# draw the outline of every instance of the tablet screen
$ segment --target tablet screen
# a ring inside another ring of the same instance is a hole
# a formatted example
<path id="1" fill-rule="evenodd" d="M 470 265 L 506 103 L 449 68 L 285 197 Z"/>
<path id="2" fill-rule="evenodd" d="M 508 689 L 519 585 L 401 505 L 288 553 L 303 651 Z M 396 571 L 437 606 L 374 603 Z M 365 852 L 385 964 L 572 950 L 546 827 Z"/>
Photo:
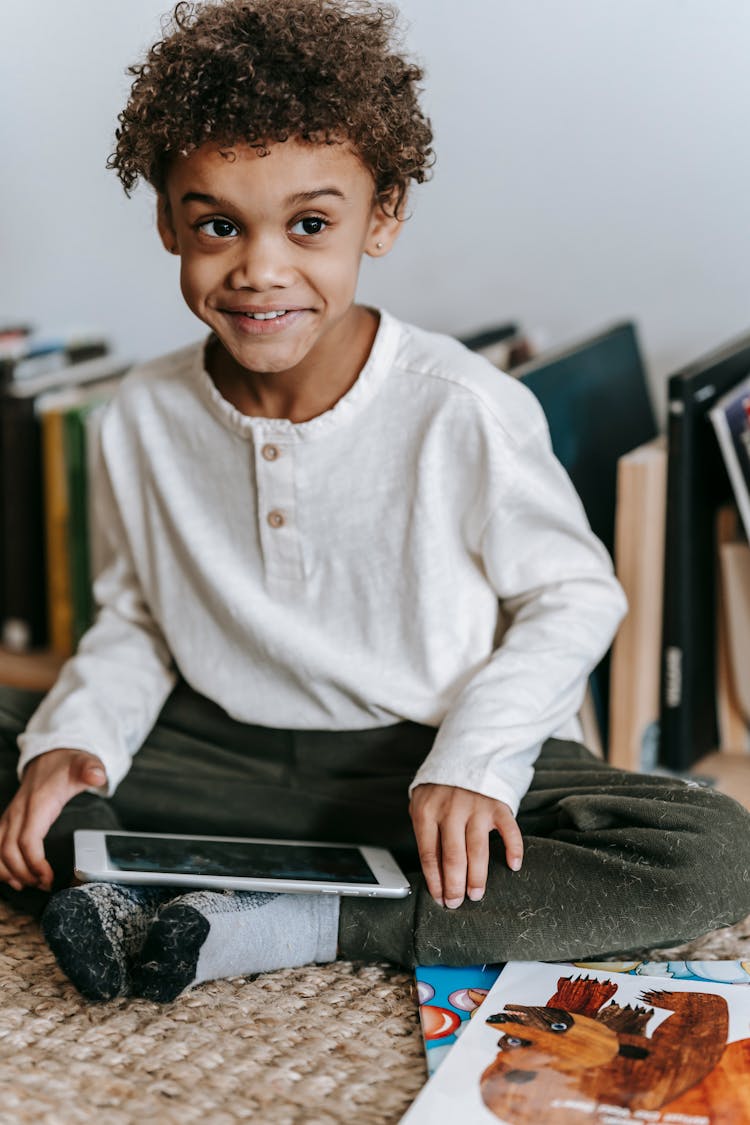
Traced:
<path id="1" fill-rule="evenodd" d="M 358 848 L 344 846 L 322 847 L 306 844 L 288 845 L 271 842 L 220 841 L 105 834 L 109 866 L 114 869 L 128 871 L 257 878 L 295 879 L 377 885 L 377 880 Z"/>

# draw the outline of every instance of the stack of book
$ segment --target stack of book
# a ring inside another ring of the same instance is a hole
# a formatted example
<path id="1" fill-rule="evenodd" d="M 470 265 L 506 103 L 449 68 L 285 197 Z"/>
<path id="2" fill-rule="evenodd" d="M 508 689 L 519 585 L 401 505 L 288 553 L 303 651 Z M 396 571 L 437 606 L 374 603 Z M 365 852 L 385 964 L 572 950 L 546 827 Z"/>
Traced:
<path id="1" fill-rule="evenodd" d="M 104 339 L 38 342 L 24 325 L 0 329 L 0 644 L 14 652 L 50 646 L 61 655 L 68 655 L 91 619 L 91 575 L 96 566 L 97 544 L 89 514 L 89 476 L 101 411 L 128 365 L 119 357 L 110 355 Z"/>
<path id="2" fill-rule="evenodd" d="M 623 768 L 648 769 L 657 764 L 681 773 L 715 750 L 744 753 L 750 749 L 750 551 L 747 544 L 750 521 L 750 337 L 745 335 L 670 377 L 667 438 L 646 444 L 619 460 L 618 471 L 617 521 L 614 551 L 616 569 L 628 597 L 631 610 L 614 643 L 611 668 L 610 761 Z"/>

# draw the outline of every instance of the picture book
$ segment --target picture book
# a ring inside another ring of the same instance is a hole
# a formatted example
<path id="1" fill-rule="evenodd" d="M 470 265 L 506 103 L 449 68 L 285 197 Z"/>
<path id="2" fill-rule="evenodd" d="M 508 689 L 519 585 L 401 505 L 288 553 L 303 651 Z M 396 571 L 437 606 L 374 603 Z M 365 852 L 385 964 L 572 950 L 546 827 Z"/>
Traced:
<path id="1" fill-rule="evenodd" d="M 728 983 L 677 975 L 665 976 L 536 962 L 511 962 L 505 967 L 446 1058 L 402 1120 L 404 1125 L 453 1125 L 458 1119 L 477 1125 L 619 1125 L 646 1121 L 661 1125 L 750 1125 L 750 989 Z"/>
<path id="2" fill-rule="evenodd" d="M 613 642 L 610 672 L 609 748 L 607 759 L 611 765 L 624 769 L 649 771 L 657 764 L 659 734 L 659 681 L 661 657 L 661 630 L 663 610 L 663 576 L 666 516 L 667 452 L 665 438 L 660 437 L 642 445 L 619 458 L 617 465 L 617 493 L 614 552 L 615 571 L 626 595 L 629 608 Z"/>
<path id="3" fill-rule="evenodd" d="M 713 424 L 746 534 L 750 538 L 750 376 L 720 398 L 710 412 L 710 417 Z"/>
<path id="4" fill-rule="evenodd" d="M 668 381 L 668 423 L 667 505 L 663 591 L 662 651 L 660 685 L 659 762 L 670 770 L 683 771 L 717 747 L 719 736 L 716 702 L 716 589 L 718 566 L 715 531 L 716 512 L 729 498 L 731 487 L 709 415 L 721 397 L 749 375 L 750 367 L 750 333 L 728 343 L 672 375 Z"/>
<path id="5" fill-rule="evenodd" d="M 418 966 L 415 971 L 420 1020 L 424 1042 L 428 1075 L 433 1074 L 463 1031 L 468 1020 L 472 1018 L 500 974 L 502 964 L 461 967 L 447 966 Z M 742 985 L 750 985 L 750 962 L 732 961 L 620 961 L 571 963 L 574 967 L 641 976 L 657 976 L 678 979 Z"/>
<path id="6" fill-rule="evenodd" d="M 513 372 L 538 399 L 547 419 L 553 450 L 568 474 L 582 502 L 592 530 L 611 554 L 614 546 L 618 457 L 657 436 L 657 423 L 635 325 L 628 320 L 550 352 L 545 352 Z M 591 674 L 591 686 L 603 748 L 606 753 L 609 724 L 609 658 L 607 654 Z"/>

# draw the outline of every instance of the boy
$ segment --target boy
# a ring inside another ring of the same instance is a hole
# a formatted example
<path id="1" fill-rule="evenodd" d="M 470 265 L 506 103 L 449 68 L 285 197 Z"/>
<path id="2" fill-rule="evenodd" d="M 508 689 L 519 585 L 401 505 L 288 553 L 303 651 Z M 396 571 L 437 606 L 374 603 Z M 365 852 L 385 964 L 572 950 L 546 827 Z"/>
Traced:
<path id="1" fill-rule="evenodd" d="M 99 617 L 37 711 L 22 694 L 5 692 L 0 875 L 19 904 L 56 889 L 43 915 L 44 932 L 63 969 L 90 1000 L 130 992 L 166 1001 L 196 981 L 342 957 L 449 963 L 581 957 L 687 938 L 750 912 L 748 815 L 730 800 L 680 782 L 613 771 L 570 739 L 588 674 L 606 649 L 623 611 L 623 597 L 567 479 L 552 455 L 541 410 L 525 389 L 449 339 L 419 331 L 353 302 L 361 257 L 387 254 L 402 228 L 407 186 L 426 177 L 432 135 L 415 96 L 421 73 L 392 48 L 389 11 L 346 0 L 227 0 L 221 4 L 177 5 L 173 27 L 138 68 L 111 162 L 128 191 L 142 175 L 157 190 L 160 239 L 179 259 L 186 304 L 212 331 L 207 341 L 145 365 L 128 377 L 104 421 L 97 488 L 112 559 L 96 581 Z M 180 893 L 100 885 L 68 889 L 74 826 L 354 841 L 390 846 L 411 873 L 411 899 L 392 902 L 286 895 Z M 26 721 L 15 796 L 9 746 Z"/>

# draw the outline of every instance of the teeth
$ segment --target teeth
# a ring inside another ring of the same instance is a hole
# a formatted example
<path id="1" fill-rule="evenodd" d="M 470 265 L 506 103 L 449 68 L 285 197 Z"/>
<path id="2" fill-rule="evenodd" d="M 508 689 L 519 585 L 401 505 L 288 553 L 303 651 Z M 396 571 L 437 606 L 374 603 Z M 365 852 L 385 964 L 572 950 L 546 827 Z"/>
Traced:
<path id="1" fill-rule="evenodd" d="M 258 320 L 267 320 L 276 318 L 286 314 L 287 310 L 277 310 L 264 313 L 244 313 L 245 316 L 251 319 Z"/>

